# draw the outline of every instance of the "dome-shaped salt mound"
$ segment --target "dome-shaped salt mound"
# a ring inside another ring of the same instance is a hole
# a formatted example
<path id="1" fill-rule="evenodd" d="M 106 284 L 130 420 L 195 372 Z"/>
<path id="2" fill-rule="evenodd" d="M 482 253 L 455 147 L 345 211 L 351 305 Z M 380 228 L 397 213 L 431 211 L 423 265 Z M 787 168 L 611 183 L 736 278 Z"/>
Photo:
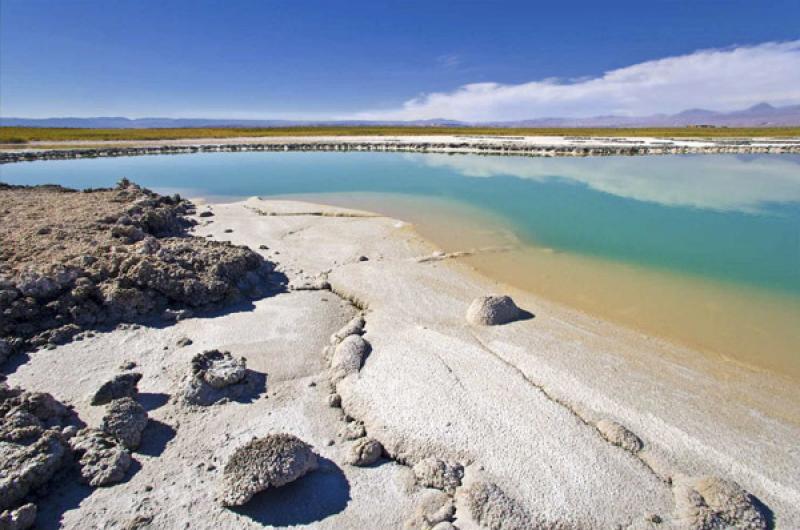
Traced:
<path id="1" fill-rule="evenodd" d="M 476 298 L 470 305 L 467 311 L 466 317 L 468 322 L 474 325 L 498 325 L 508 323 L 522 318 L 525 314 L 514 302 L 510 297 L 505 295 L 499 296 L 484 296 Z"/>

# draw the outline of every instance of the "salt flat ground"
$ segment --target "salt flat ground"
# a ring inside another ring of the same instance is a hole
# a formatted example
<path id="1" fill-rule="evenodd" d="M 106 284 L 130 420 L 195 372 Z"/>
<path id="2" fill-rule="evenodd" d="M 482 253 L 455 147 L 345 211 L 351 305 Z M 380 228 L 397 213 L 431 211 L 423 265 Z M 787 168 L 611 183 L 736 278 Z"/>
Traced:
<path id="1" fill-rule="evenodd" d="M 571 528 L 655 527 L 645 518 L 657 513 L 670 525 L 674 505 L 671 478 L 709 474 L 735 480 L 770 508 L 778 528 L 800 528 L 800 450 L 800 414 L 797 389 L 779 377 L 727 363 L 627 330 L 492 282 L 441 255 L 405 222 L 301 202 L 253 200 L 211 206 L 215 217 L 201 219 L 195 234 L 247 245 L 273 260 L 294 286 L 326 275 L 333 290 L 288 291 L 218 315 L 200 315 L 169 326 L 118 330 L 34 354 L 8 380 L 31 390 L 46 391 L 72 406 L 90 426 L 99 422 L 103 410 L 89 405 L 89 396 L 126 361 L 135 361 L 144 377 L 138 386 L 152 418 L 129 480 L 108 489 L 63 488 L 40 505 L 40 520 L 70 528 L 102 527 L 211 528 L 299 525 L 322 528 L 399 528 L 410 518 L 424 493 L 408 467 L 428 456 L 462 461 L 469 473 L 494 482 L 530 512 Z M 323 458 L 321 469 L 281 490 L 262 493 L 240 511 L 223 510 L 214 501 L 219 474 L 228 455 L 248 439 L 271 432 L 290 432 L 308 441 Z M 198 410 L 188 409 L 174 400 L 193 355 L 211 347 L 247 357 L 249 368 L 267 374 L 266 391 L 251 402 L 231 402 Z M 360 309 L 365 310 L 366 338 L 373 347 L 361 370 L 337 384 L 344 412 L 326 405 L 330 388 L 322 352 L 330 336 Z M 497 327 L 475 327 L 465 322 L 465 311 L 474 296 L 506 291 L 534 317 Z M 363 422 L 368 434 L 381 442 L 391 457 L 372 467 L 358 468 L 345 463 L 351 442 L 338 436 L 346 415 Z M 600 418 L 618 421 L 642 438 L 645 449 L 635 455 L 607 442 L 593 426 Z M 455 522 L 462 530 L 476 526 L 461 504 Z M 191 346 L 177 347 L 181 337 L 192 338 Z"/>

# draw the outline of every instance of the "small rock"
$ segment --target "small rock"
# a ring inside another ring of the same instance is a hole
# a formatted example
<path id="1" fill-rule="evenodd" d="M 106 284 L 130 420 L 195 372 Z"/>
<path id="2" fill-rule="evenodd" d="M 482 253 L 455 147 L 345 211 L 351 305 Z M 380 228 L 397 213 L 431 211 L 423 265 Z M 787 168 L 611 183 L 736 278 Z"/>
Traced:
<path id="1" fill-rule="evenodd" d="M 266 245 L 262 244 L 257 247 L 262 250 L 267 250 L 270 248 Z"/>
<path id="2" fill-rule="evenodd" d="M 196 373 L 200 373 L 203 380 L 214 388 L 220 389 L 230 385 L 238 383 L 243 380 L 246 374 L 246 364 L 244 359 L 234 359 L 229 352 L 221 352 L 218 350 L 210 350 L 198 355 L 193 358 L 192 363 L 193 369 Z"/>
<path id="3" fill-rule="evenodd" d="M 341 406 L 341 396 L 337 393 L 333 393 L 328 396 L 328 405 L 333 408 L 340 408 Z"/>
<path id="4" fill-rule="evenodd" d="M 126 361 L 121 364 L 120 363 L 119 369 L 122 370 L 130 370 L 136 367 L 137 365 L 135 362 L 131 361 Z"/>
<path id="5" fill-rule="evenodd" d="M 176 322 L 193 317 L 193 312 L 188 309 L 167 309 L 162 312 L 161 318 L 165 320 L 173 322 Z"/>
<path id="6" fill-rule="evenodd" d="M 353 465 L 362 467 L 371 465 L 379 459 L 383 450 L 382 445 L 377 440 L 370 438 L 361 438 L 353 444 L 348 462 Z"/>
<path id="7" fill-rule="evenodd" d="M 118 440 L 128 449 L 134 449 L 138 447 L 141 441 L 141 435 L 148 422 L 148 415 L 144 408 L 130 397 L 124 397 L 110 402 L 106 409 L 106 413 L 102 420 L 101 430 L 111 435 Z"/>
<path id="8" fill-rule="evenodd" d="M 366 256 L 362 256 L 364 255 L 358 257 L 358 259 L 359 262 L 364 262 L 369 260 L 370 259 Z"/>
<path id="9" fill-rule="evenodd" d="M 94 406 L 106 404 L 113 400 L 125 397 L 135 397 L 138 392 L 137 385 L 143 374 L 136 372 L 130 372 L 115 376 L 112 380 L 105 382 L 97 391 L 92 398 L 91 403 Z"/>
<path id="10" fill-rule="evenodd" d="M 326 439 L 324 442 L 325 445 L 331 447 L 329 446 L 333 446 L 335 443 L 336 442 L 332 439 Z"/>
<path id="11" fill-rule="evenodd" d="M 239 506 L 244 504 L 260 491 L 272 487 L 280 487 L 297 479 L 318 467 L 318 458 L 309 445 L 291 434 L 273 434 L 262 438 L 257 438 L 236 449 L 224 467 L 220 485 L 219 502 L 224 506 Z"/>
<path id="12" fill-rule="evenodd" d="M 191 345 L 193 342 L 190 338 L 186 337 L 181 337 L 176 343 L 178 347 L 185 347 Z"/>
<path id="13" fill-rule="evenodd" d="M 186 379 L 183 395 L 184 401 L 190 404 L 205 406 L 240 398 L 258 391 L 258 374 L 246 369 L 246 362 L 244 358 L 234 359 L 229 352 L 221 352 L 217 350 L 208 350 L 194 356 L 191 362 L 192 366 L 190 374 Z"/>
<path id="14" fill-rule="evenodd" d="M 209 210 L 205 210 L 199 213 L 198 212 L 198 217 L 205 218 L 214 216 L 214 213 L 211 211 Z"/>
<path id="15" fill-rule="evenodd" d="M 521 310 L 509 296 L 484 296 L 476 298 L 470 305 L 467 311 L 466 318 L 468 322 L 474 325 L 498 325 L 507 323 L 520 319 L 523 314 Z"/>
<path id="16" fill-rule="evenodd" d="M 224 233 L 232 233 L 233 231 L 233 230 L 229 228 L 224 230 Z"/>
<path id="17" fill-rule="evenodd" d="M 33 527 L 36 519 L 37 509 L 36 505 L 32 503 L 27 503 L 15 509 L 4 510 L 0 515 L 0 529 L 5 530 L 24 530 Z"/>
<path id="18" fill-rule="evenodd" d="M 632 432 L 620 424 L 614 421 L 606 419 L 603 419 L 597 422 L 596 426 L 599 432 L 611 443 L 629 451 L 635 453 L 641 450 L 643 446 L 642 440 Z"/>

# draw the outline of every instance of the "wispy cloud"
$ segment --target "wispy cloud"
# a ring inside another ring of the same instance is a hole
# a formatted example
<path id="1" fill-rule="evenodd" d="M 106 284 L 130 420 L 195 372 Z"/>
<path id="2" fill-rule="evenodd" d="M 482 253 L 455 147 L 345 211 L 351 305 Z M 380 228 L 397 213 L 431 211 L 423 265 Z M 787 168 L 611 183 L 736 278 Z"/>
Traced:
<path id="1" fill-rule="evenodd" d="M 399 108 L 362 112 L 357 117 L 365 119 L 420 119 L 445 118 L 472 121 L 507 120 L 543 117 L 580 117 L 609 114 L 636 115 L 679 112 L 688 108 L 704 108 L 723 111 L 737 110 L 764 101 L 777 105 L 800 104 L 800 40 L 786 42 L 770 42 L 757 45 L 696 51 L 690 54 L 649 61 L 606 72 L 602 76 L 569 81 L 548 79 L 513 85 L 494 83 L 476 83 L 464 85 L 454 91 L 425 94 L 407 101 Z M 447 59 L 438 58 L 441 64 L 458 63 L 458 56 Z"/>
<path id="2" fill-rule="evenodd" d="M 441 68 L 446 69 L 454 69 L 460 66 L 463 62 L 461 56 L 454 54 L 444 54 L 436 57 L 436 62 Z"/>

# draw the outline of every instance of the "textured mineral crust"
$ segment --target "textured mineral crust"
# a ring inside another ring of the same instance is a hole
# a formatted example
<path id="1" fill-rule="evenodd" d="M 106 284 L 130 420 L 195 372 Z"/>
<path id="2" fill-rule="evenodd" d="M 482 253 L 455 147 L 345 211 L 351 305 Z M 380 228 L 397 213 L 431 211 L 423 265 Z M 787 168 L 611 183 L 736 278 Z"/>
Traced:
<path id="1" fill-rule="evenodd" d="M 540 524 L 529 514 L 522 505 L 508 495 L 498 486 L 491 482 L 481 480 L 473 483 L 462 491 L 472 518 L 484 528 L 491 530 L 526 530 L 551 528 L 560 529 L 565 527 L 555 524 L 548 525 Z"/>
<path id="2" fill-rule="evenodd" d="M 431 530 L 435 528 L 439 528 L 439 524 L 448 524 L 453 518 L 455 514 L 455 508 L 452 497 L 442 492 L 434 491 L 429 491 L 425 493 L 415 511 L 413 517 L 404 523 L 404 529 L 409 530 Z"/>
<path id="3" fill-rule="evenodd" d="M 112 436 L 102 431 L 95 429 L 83 429 L 68 441 L 74 453 L 82 481 L 94 487 L 111 485 L 122 480 L 131 463 L 131 457 L 127 450 Z"/>
<path id="4" fill-rule="evenodd" d="M 0 183 L 0 343 L 0 362 L 14 351 L 66 342 L 83 329 L 133 320 L 147 314 L 160 314 L 172 305 L 199 308 L 220 306 L 245 297 L 259 297 L 267 293 L 267 277 L 274 267 L 248 248 L 189 236 L 186 230 L 193 224 L 185 215 L 193 211 L 192 205 L 178 196 L 161 196 L 124 180 L 115 188 L 80 192 L 56 186 L 12 186 Z"/>
<path id="5" fill-rule="evenodd" d="M 514 302 L 509 296 L 483 296 L 475 299 L 469 306 L 466 314 L 466 318 L 468 322 L 474 325 L 485 325 L 485 326 L 505 324 L 519 319 L 523 317 L 524 313 Z"/>
<path id="6" fill-rule="evenodd" d="M 317 457 L 309 445 L 291 434 L 273 434 L 260 438 L 256 438 L 234 451 L 224 468 L 220 486 L 219 501 L 224 506 L 238 506 L 247 503 L 256 493 L 271 487 L 279 487 L 294 481 L 318 467 Z"/>
<path id="7" fill-rule="evenodd" d="M 447 493 L 453 494 L 460 485 L 464 475 L 464 468 L 461 464 L 445 461 L 434 457 L 430 457 L 420 461 L 412 468 L 417 482 L 421 486 L 443 490 Z"/>

